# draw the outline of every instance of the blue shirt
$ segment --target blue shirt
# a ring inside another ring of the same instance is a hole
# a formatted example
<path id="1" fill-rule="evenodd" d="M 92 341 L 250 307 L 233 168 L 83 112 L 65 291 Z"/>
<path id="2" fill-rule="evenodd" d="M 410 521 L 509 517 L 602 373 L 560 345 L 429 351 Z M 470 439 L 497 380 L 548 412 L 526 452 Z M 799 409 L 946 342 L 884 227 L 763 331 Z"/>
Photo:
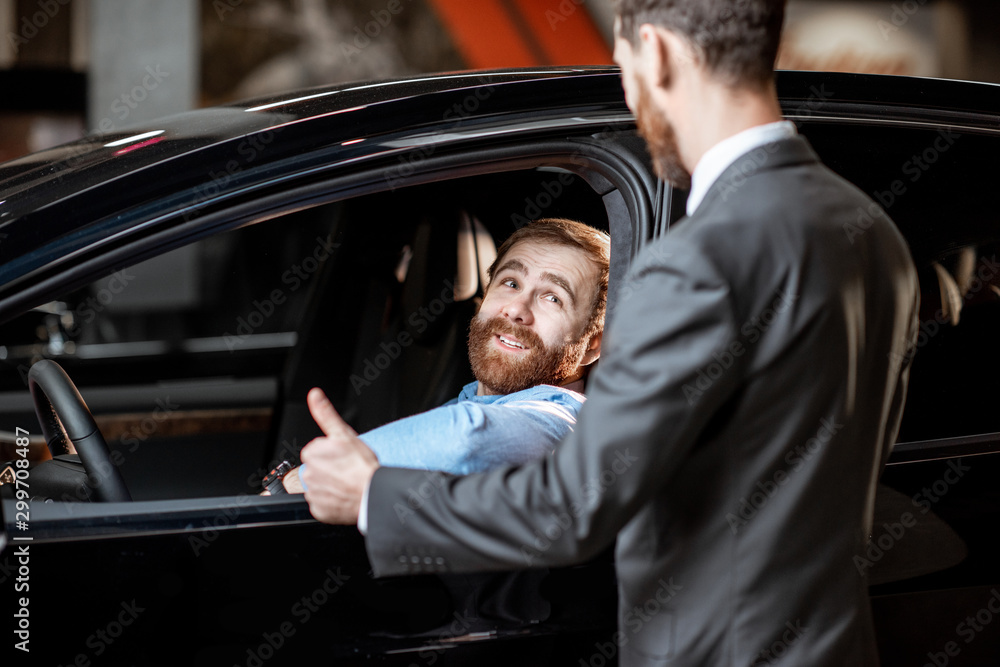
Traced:
<path id="1" fill-rule="evenodd" d="M 483 396 L 475 395 L 479 382 L 472 382 L 464 387 L 457 398 L 437 408 L 383 425 L 358 436 L 378 455 L 380 465 L 443 471 L 458 474 L 468 474 L 482 471 L 504 464 L 519 464 L 544 456 L 552 451 L 557 443 L 571 431 L 586 397 L 574 391 L 550 385 L 540 385 L 510 394 Z"/>

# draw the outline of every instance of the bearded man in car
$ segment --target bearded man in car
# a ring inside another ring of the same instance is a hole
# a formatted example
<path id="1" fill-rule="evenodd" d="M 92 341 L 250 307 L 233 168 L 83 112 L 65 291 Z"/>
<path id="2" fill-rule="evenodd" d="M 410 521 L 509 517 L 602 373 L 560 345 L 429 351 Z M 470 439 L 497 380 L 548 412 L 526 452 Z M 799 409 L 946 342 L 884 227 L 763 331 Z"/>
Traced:
<path id="1" fill-rule="evenodd" d="M 600 355 L 606 308 L 610 253 L 609 236 L 585 224 L 570 220 L 549 218 L 521 227 L 503 243 L 491 268 L 483 301 L 469 328 L 469 357 L 475 381 L 465 386 L 457 398 L 433 410 L 392 422 L 359 436 L 373 450 L 382 465 L 437 470 L 461 474 L 484 471 L 498 465 L 530 461 L 551 452 L 557 442 L 571 431 L 585 399 L 582 392 L 588 371 Z M 281 480 L 286 492 L 301 493 L 304 489 L 298 474 L 305 468 L 294 468 Z M 315 388 L 309 395 L 310 407 L 326 398 Z"/>

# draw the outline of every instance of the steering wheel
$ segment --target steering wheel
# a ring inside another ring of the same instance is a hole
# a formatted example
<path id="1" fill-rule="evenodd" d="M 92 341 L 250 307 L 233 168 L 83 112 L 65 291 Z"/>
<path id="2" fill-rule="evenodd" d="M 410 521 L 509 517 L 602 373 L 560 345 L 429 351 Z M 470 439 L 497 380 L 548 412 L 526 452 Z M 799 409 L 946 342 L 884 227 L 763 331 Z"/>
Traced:
<path id="1" fill-rule="evenodd" d="M 60 365 L 50 360 L 42 360 L 32 366 L 28 375 L 29 389 L 33 399 L 36 414 L 48 446 L 54 456 L 70 452 L 74 447 L 90 480 L 96 500 L 106 502 L 119 502 L 132 500 L 120 471 L 112 462 L 107 444 L 97 426 L 89 409 L 72 381 Z"/>

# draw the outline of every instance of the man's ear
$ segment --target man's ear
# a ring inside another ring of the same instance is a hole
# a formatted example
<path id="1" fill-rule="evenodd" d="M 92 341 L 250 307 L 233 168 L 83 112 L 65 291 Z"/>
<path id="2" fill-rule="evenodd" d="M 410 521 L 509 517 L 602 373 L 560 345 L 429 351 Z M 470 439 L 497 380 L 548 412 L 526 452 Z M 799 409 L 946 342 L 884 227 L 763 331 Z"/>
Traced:
<path id="1" fill-rule="evenodd" d="M 599 359 L 601 351 L 601 347 L 603 332 L 599 332 L 590 338 L 586 352 L 580 363 L 581 366 L 586 366 L 591 364 Z"/>
<path id="2" fill-rule="evenodd" d="M 651 24 L 643 24 L 639 29 L 640 45 L 649 84 L 665 88 L 669 87 L 674 75 L 680 67 L 696 64 L 695 55 L 687 41 L 682 38 L 674 32 Z"/>
<path id="3" fill-rule="evenodd" d="M 652 86 L 668 86 L 671 78 L 670 71 L 672 54 L 665 34 L 655 26 L 647 23 L 639 26 L 639 58 L 642 62 L 642 74 L 646 76 L 647 82 Z"/>

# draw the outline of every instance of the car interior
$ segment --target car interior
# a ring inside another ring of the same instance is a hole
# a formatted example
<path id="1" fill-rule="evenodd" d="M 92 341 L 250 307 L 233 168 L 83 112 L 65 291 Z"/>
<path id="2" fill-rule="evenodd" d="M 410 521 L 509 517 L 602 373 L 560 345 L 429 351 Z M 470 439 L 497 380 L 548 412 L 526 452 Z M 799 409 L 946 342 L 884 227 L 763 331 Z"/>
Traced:
<path id="1" fill-rule="evenodd" d="M 321 386 L 347 421 L 360 432 L 447 402 L 471 379 L 466 344 L 468 322 L 476 311 L 497 246 L 518 227 L 537 217 L 571 217 L 608 231 L 608 216 L 601 198 L 583 178 L 555 166 L 460 178 L 377 193 L 294 211 L 204 239 L 111 274 L 3 326 L 2 431 L 28 430 L 32 435 L 32 457 L 39 463 L 52 457 L 40 433 L 25 379 L 30 362 L 46 356 L 60 364 L 78 387 L 108 445 L 134 501 L 258 494 L 262 477 L 281 460 L 296 462 L 299 449 L 320 433 L 304 403 L 309 387 Z M 64 491 L 54 499 L 75 502 L 87 499 Z M 14 459 L 10 441 L 0 460 Z"/>
<path id="2" fill-rule="evenodd" d="M 997 138 L 984 133 L 952 131 L 946 144 L 941 130 L 927 130 L 916 124 L 889 129 L 878 123 L 860 123 L 851 128 L 852 141 L 844 144 L 844 126 L 814 122 L 806 133 L 825 163 L 877 200 L 907 238 L 917 267 L 921 290 L 920 333 L 913 359 L 906 403 L 895 454 L 902 454 L 911 443 L 1000 433 L 1000 414 L 990 406 L 1000 362 L 992 336 L 1000 322 L 1000 270 L 995 264 L 1000 235 L 997 223 L 1000 200 L 991 170 L 984 168 L 997 146 Z M 982 369 L 981 373 L 966 372 L 974 367 Z"/>

